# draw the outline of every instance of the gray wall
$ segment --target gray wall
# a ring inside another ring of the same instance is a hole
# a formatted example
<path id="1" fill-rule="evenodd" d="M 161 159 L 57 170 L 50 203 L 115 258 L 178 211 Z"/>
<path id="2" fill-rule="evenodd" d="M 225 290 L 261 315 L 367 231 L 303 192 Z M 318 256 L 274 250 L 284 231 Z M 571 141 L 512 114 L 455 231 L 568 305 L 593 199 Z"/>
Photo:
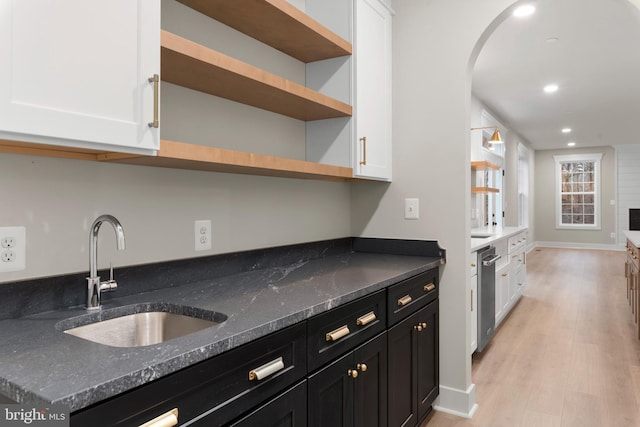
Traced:
<path id="1" fill-rule="evenodd" d="M 449 410 L 467 414 L 472 409 L 466 405 L 473 404 L 470 353 L 467 339 L 468 313 L 466 309 L 468 270 L 470 259 L 470 227 L 468 217 L 470 206 L 470 131 L 471 72 L 478 53 L 489 34 L 510 12 L 506 10 L 514 0 L 467 1 L 461 2 L 446 0 L 402 0 L 392 2 L 396 12 L 393 27 L 393 184 L 353 186 L 353 234 L 438 240 L 447 251 L 447 264 L 444 269 L 440 289 L 440 375 L 441 387 L 440 404 Z M 403 220 L 403 198 L 415 197 L 420 199 L 420 220 Z"/>
<path id="2" fill-rule="evenodd" d="M 535 164 L 536 168 L 535 181 L 535 209 L 534 218 L 536 231 L 535 240 L 543 244 L 549 244 L 561 246 L 594 247 L 605 247 L 616 244 L 616 239 L 610 237 L 610 233 L 616 232 L 616 206 L 610 205 L 610 200 L 616 200 L 615 185 L 615 150 L 611 147 L 590 148 L 559 150 L 540 150 L 535 152 Z M 586 153 L 603 153 L 601 164 L 601 230 L 564 230 L 555 228 L 556 219 L 555 214 L 555 168 L 554 155 L 580 154 Z"/>

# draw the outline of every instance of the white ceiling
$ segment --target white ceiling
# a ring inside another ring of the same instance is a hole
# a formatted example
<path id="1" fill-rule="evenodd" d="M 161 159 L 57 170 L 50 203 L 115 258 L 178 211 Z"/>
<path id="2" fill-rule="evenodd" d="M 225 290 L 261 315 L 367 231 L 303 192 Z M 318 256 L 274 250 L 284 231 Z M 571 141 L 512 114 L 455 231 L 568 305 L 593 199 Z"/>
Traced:
<path id="1" fill-rule="evenodd" d="M 493 33 L 484 46 L 474 67 L 472 90 L 475 96 L 500 118 L 504 125 L 517 132 L 536 150 L 566 148 L 569 141 L 576 141 L 576 148 L 609 145 L 640 143 L 640 11 L 626 0 L 536 0 L 536 13 L 526 18 L 508 17 Z M 558 83 L 559 89 L 555 94 L 544 94 L 543 87 L 550 83 Z M 560 133 L 563 127 L 573 128 L 570 134 Z M 558 38 L 554 43 L 550 38 Z"/>

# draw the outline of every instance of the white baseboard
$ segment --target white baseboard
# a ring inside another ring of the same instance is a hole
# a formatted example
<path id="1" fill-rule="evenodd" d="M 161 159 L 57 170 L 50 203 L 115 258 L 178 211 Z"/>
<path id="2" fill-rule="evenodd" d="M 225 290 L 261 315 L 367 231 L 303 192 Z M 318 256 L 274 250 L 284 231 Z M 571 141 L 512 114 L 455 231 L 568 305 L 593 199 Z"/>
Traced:
<path id="1" fill-rule="evenodd" d="M 434 410 L 466 418 L 472 418 L 476 411 L 478 406 L 475 402 L 475 384 L 471 384 L 469 388 L 465 391 L 440 385 L 439 390 L 440 393 L 433 406 Z"/>
<path id="2" fill-rule="evenodd" d="M 607 250 L 624 251 L 626 247 L 615 244 L 607 244 L 587 243 L 565 242 L 536 241 L 534 244 L 532 249 L 535 248 L 548 247 L 553 248 L 576 249 L 586 249 L 603 250 Z"/>

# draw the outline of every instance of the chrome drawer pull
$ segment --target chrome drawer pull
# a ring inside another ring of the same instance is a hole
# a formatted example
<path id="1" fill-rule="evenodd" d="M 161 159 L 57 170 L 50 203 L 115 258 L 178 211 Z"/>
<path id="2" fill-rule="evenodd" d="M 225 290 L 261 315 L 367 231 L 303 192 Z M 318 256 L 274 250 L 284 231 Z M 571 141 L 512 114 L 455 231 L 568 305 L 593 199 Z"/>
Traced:
<path id="1" fill-rule="evenodd" d="M 424 286 L 424 291 L 427 292 L 434 290 L 436 287 L 434 283 L 430 283 Z"/>
<path id="2" fill-rule="evenodd" d="M 283 369 L 284 365 L 283 358 L 279 356 L 279 358 L 252 370 L 249 373 L 249 380 L 261 380 Z"/>
<path id="3" fill-rule="evenodd" d="M 341 327 L 330 332 L 326 334 L 326 341 L 335 341 L 349 334 L 351 332 L 350 331 L 347 325 L 345 325 Z"/>
<path id="4" fill-rule="evenodd" d="M 170 411 L 155 418 L 139 426 L 140 427 L 170 427 L 178 425 L 178 410 L 179 409 L 175 408 Z"/>
<path id="5" fill-rule="evenodd" d="M 358 318 L 357 319 L 356 324 L 359 326 L 363 326 L 368 324 L 375 320 L 376 320 L 376 316 L 374 312 L 372 311 Z"/>
<path id="6" fill-rule="evenodd" d="M 399 299 L 398 300 L 398 306 L 402 307 L 408 304 L 412 301 L 412 299 L 410 295 L 407 295 Z"/>

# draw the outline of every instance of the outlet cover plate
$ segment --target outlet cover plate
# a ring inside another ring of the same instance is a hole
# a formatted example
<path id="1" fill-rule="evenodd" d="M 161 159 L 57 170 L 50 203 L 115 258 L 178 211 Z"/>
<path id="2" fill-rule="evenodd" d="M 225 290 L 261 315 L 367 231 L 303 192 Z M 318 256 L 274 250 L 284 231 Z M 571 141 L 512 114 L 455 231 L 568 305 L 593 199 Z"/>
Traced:
<path id="1" fill-rule="evenodd" d="M 211 230 L 211 220 L 196 220 L 194 229 L 195 243 L 195 250 L 198 251 L 207 250 L 211 249 L 212 245 Z"/>
<path id="2" fill-rule="evenodd" d="M 26 267 L 26 231 L 24 226 L 17 226 L 15 227 L 0 227 L 0 272 L 24 271 Z"/>

